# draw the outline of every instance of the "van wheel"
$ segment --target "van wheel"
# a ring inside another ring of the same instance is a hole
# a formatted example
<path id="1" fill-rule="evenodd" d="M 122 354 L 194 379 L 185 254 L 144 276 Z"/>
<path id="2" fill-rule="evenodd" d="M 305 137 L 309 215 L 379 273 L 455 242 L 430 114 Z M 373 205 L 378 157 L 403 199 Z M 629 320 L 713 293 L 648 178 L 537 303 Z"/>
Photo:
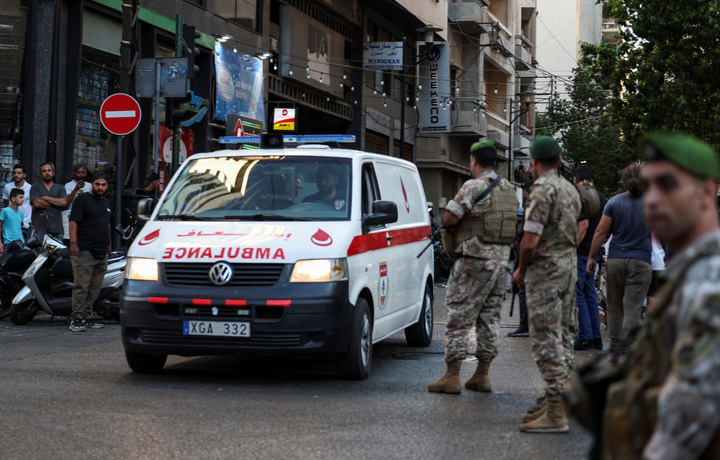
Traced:
<path id="1" fill-rule="evenodd" d="M 135 373 L 147 374 L 156 373 L 162 370 L 167 358 L 167 354 L 150 354 L 125 351 L 126 359 L 129 366 Z"/>
<path id="2" fill-rule="evenodd" d="M 415 324 L 406 328 L 405 331 L 406 340 L 409 346 L 416 347 L 426 347 L 431 344 L 433 335 L 433 295 L 430 285 L 426 285 L 419 321 Z"/>
<path id="3" fill-rule="evenodd" d="M 365 299 L 359 298 L 354 308 L 353 320 L 349 348 L 347 352 L 339 357 L 338 364 L 338 370 L 341 377 L 350 380 L 364 380 L 368 378 L 370 373 L 372 357 L 372 321 L 368 305 Z"/>
<path id="4" fill-rule="evenodd" d="M 13 304 L 10 309 L 9 314 L 10 320 L 16 325 L 24 325 L 31 321 L 35 316 L 37 312 L 37 304 L 35 299 L 31 299 L 20 304 Z"/>

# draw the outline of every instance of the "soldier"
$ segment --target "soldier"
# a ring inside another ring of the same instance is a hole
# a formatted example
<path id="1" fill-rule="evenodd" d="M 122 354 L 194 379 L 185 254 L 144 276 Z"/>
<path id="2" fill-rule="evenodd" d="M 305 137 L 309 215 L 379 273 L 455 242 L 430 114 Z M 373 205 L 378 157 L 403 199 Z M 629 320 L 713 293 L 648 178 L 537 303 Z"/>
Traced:
<path id="1" fill-rule="evenodd" d="M 523 417 L 524 424 L 520 425 L 520 431 L 542 433 L 568 432 L 569 428 L 562 404 L 562 395 L 565 382 L 574 365 L 574 338 L 577 332 L 577 314 L 574 306 L 576 275 L 576 250 L 579 232 L 577 223 L 581 208 L 580 196 L 576 188 L 561 176 L 558 170 L 560 162 L 560 147 L 552 137 L 538 136 L 531 146 L 531 171 L 535 180 L 530 199 L 531 203 L 525 214 L 524 234 L 520 246 L 519 265 L 513 276 L 514 282 L 526 290 L 532 351 L 545 384 L 545 401 L 531 408 Z"/>
<path id="2" fill-rule="evenodd" d="M 465 384 L 466 389 L 483 392 L 491 392 L 491 385 L 488 372 L 490 364 L 497 354 L 497 338 L 502 303 L 504 296 L 504 275 L 507 269 L 511 244 L 514 237 L 518 203 L 513 184 L 497 176 L 494 170 L 498 154 L 492 141 L 482 141 L 471 145 L 470 168 L 473 178 L 465 182 L 455 197 L 448 203 L 446 212 L 442 215 L 442 222 L 445 228 L 454 228 L 457 258 L 449 278 L 446 300 L 448 315 L 445 343 L 445 357 L 447 372 L 440 380 L 427 386 L 430 392 L 458 394 L 460 390 L 460 372 L 462 361 L 467 357 L 467 335 L 474 324 L 477 335 L 477 367 L 475 373 Z"/>
<path id="3" fill-rule="evenodd" d="M 644 210 L 646 223 L 659 240 L 670 245 L 674 254 L 662 276 L 666 283 L 659 291 L 656 302 L 649 310 L 639 337 L 621 363 L 622 379 L 609 387 L 603 433 L 606 458 L 641 458 L 649 460 L 672 459 L 720 458 L 720 275 L 720 231 L 715 203 L 720 172 L 720 163 L 710 145 L 686 135 L 656 133 L 647 137 L 640 145 L 647 160 L 640 174 L 645 189 Z"/>

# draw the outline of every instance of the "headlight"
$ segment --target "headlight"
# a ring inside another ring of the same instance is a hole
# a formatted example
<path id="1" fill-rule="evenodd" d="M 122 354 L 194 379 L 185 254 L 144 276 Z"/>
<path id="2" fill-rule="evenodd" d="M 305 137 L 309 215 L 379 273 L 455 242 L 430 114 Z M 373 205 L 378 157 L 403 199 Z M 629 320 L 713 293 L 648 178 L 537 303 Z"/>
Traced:
<path id="1" fill-rule="evenodd" d="M 125 275 L 126 279 L 131 280 L 154 281 L 158 281 L 158 265 L 156 260 L 145 258 L 130 258 L 127 264 Z"/>
<path id="2" fill-rule="evenodd" d="M 348 275 L 347 260 L 343 258 L 341 259 L 331 259 L 301 260 L 296 262 L 291 276 L 291 282 L 326 282 L 343 281 L 348 279 Z"/>

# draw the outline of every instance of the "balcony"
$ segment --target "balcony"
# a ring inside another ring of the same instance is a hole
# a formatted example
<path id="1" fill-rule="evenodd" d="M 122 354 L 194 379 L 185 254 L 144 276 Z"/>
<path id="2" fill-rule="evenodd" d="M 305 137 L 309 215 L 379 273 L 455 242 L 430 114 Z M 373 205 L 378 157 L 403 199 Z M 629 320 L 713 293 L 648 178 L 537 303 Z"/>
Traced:
<path id="1" fill-rule="evenodd" d="M 481 110 L 476 110 L 475 112 L 471 109 L 465 110 L 461 109 L 457 111 L 457 119 L 452 127 L 452 134 L 464 134 L 478 136 L 486 136 L 488 125 L 487 119 L 481 115 Z"/>
<path id="2" fill-rule="evenodd" d="M 529 149 L 531 144 L 530 140 L 525 137 L 521 135 L 515 134 L 513 137 L 513 150 L 516 156 L 519 153 L 525 155 L 529 155 Z"/>
<path id="3" fill-rule="evenodd" d="M 488 13 L 482 1 L 462 1 L 456 0 L 448 4 L 448 20 L 452 29 L 460 33 L 475 34 L 484 34 L 489 32 L 491 28 Z"/>
<path id="4" fill-rule="evenodd" d="M 524 45 L 520 44 L 515 44 L 515 66 L 516 70 L 520 71 L 524 71 L 532 69 L 532 57 L 529 51 Z"/>
<path id="5" fill-rule="evenodd" d="M 605 18 L 602 24 L 602 34 L 603 40 L 607 43 L 613 44 L 617 43 L 618 36 L 620 32 L 620 28 L 615 21 L 611 19 Z"/>

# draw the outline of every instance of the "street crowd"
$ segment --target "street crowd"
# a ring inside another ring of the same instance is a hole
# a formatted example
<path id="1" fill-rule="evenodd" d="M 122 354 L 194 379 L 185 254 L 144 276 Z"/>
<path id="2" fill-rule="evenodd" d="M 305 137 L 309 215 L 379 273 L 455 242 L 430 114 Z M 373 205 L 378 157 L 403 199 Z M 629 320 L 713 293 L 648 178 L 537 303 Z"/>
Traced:
<path id="1" fill-rule="evenodd" d="M 103 324 L 91 320 L 93 303 L 98 296 L 107 267 L 108 258 L 111 251 L 111 207 L 106 197 L 108 190 L 108 176 L 103 172 L 95 172 L 90 182 L 85 182 L 87 171 L 85 165 L 79 164 L 74 167 L 73 179 L 64 185 L 55 183 L 55 166 L 47 161 L 39 167 L 41 182 L 32 185 L 27 182 L 27 169 L 22 163 L 13 166 L 13 181 L 4 186 L 3 193 L 4 207 L 0 212 L 0 250 L 4 257 L 8 251 L 31 240 L 35 240 L 42 244 L 44 237 L 48 235 L 60 241 L 65 240 L 69 242 L 73 273 L 72 313 L 69 325 L 71 332 L 83 332 L 89 328 L 102 328 Z M 159 184 L 159 175 L 152 173 L 147 178 L 145 187 L 139 190 L 146 195 L 157 189 Z"/>
<path id="2" fill-rule="evenodd" d="M 520 294 L 520 326 L 509 337 L 530 337 L 531 350 L 544 382 L 541 396 L 521 416 L 520 431 L 530 433 L 568 433 L 570 415 L 596 436 L 588 458 L 625 459 L 673 459 L 720 458 L 720 226 L 716 204 L 720 166 L 716 152 L 707 143 L 681 133 L 651 133 L 639 143 L 644 163 L 629 165 L 619 173 L 623 190 L 608 200 L 594 189 L 592 171 L 585 164 L 575 167 L 571 183 L 560 174 L 561 148 L 552 137 L 537 136 L 531 147 L 529 173 L 523 168 L 515 171 L 515 179 L 532 179 L 524 185 L 524 214 L 517 236 L 508 230 L 516 225 L 514 186 L 496 174 L 497 154 L 492 141 L 477 142 L 471 146 L 469 162 L 472 178 L 464 183 L 442 216 L 444 249 L 458 258 L 448 280 L 447 298 L 448 320 L 445 336 L 446 374 L 428 386 L 429 392 L 453 394 L 461 393 L 460 369 L 469 352 L 468 334 L 475 326 L 477 369 L 463 387 L 471 391 L 491 392 L 490 365 L 498 353 L 497 338 L 507 270 Z M 608 346 L 604 348 L 595 279 L 599 267 L 604 267 Z M 603 350 L 599 358 L 575 368 L 575 350 Z"/>

